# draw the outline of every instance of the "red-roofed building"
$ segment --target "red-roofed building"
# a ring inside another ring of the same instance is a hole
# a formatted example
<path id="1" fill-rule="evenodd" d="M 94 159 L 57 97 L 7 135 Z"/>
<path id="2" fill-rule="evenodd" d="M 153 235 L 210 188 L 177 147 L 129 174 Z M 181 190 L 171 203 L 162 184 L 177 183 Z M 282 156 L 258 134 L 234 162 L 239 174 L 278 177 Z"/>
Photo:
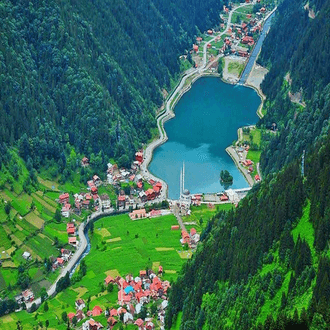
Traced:
<path id="1" fill-rule="evenodd" d="M 143 161 L 143 152 L 136 152 L 135 157 L 136 161 L 140 162 L 141 164 Z"/>
<path id="2" fill-rule="evenodd" d="M 158 195 L 160 191 L 160 188 L 159 187 L 155 185 L 154 187 L 153 185 L 153 189 L 156 195 Z"/>
<path id="3" fill-rule="evenodd" d="M 210 29 L 206 32 L 210 35 L 214 34 L 212 33 L 214 32 Z"/>
<path id="4" fill-rule="evenodd" d="M 258 182 L 260 181 L 260 177 L 257 173 L 257 175 L 255 175 L 255 179 L 257 183 Z"/>
<path id="5" fill-rule="evenodd" d="M 245 44 L 253 44 L 254 42 L 254 41 L 253 37 L 250 36 L 246 36 L 242 39 L 242 43 Z"/>
<path id="6" fill-rule="evenodd" d="M 147 274 L 146 270 L 140 270 L 140 277 L 143 278 L 147 276 Z"/>
<path id="7" fill-rule="evenodd" d="M 125 195 L 119 195 L 118 198 L 118 207 L 122 206 L 125 207 L 126 198 Z"/>
<path id="8" fill-rule="evenodd" d="M 265 13 L 266 10 L 265 7 L 262 7 L 260 10 L 261 13 Z"/>
<path id="9" fill-rule="evenodd" d="M 95 186 L 91 188 L 91 193 L 94 195 L 98 193 L 98 191 L 97 186 L 96 188 Z"/>
<path id="10" fill-rule="evenodd" d="M 211 48 L 212 45 L 209 43 L 207 44 L 207 48 Z"/>
<path id="11" fill-rule="evenodd" d="M 162 210 L 151 210 L 149 213 L 149 217 L 155 217 L 160 216 L 162 212 L 160 211 Z"/>
<path id="12" fill-rule="evenodd" d="M 112 327 L 118 322 L 114 317 L 110 317 L 107 319 L 107 323 L 108 323 L 110 327 Z"/>
<path id="13" fill-rule="evenodd" d="M 92 315 L 94 316 L 98 316 L 102 314 L 102 310 L 100 306 L 95 306 L 92 311 Z"/>
<path id="14" fill-rule="evenodd" d="M 196 52 L 197 53 L 199 49 L 198 45 L 194 44 L 193 47 L 194 52 Z"/>
<path id="15" fill-rule="evenodd" d="M 110 283 L 114 283 L 115 282 L 113 278 L 114 277 L 112 277 L 109 275 L 108 275 L 105 280 L 105 285 L 109 285 Z"/>
<path id="16" fill-rule="evenodd" d="M 171 230 L 179 230 L 180 228 L 180 226 L 178 225 L 172 225 L 171 228 Z"/>
<path id="17" fill-rule="evenodd" d="M 70 237 L 68 238 L 68 242 L 71 246 L 72 245 L 76 246 L 77 242 L 77 241 L 76 237 Z"/>
<path id="18" fill-rule="evenodd" d="M 144 182 L 141 181 L 137 182 L 137 187 L 138 189 L 142 189 L 143 187 L 143 183 Z"/>
<path id="19" fill-rule="evenodd" d="M 204 39 L 201 37 L 197 37 L 196 40 L 198 44 Z"/>
<path id="20" fill-rule="evenodd" d="M 247 159 L 243 161 L 243 165 L 245 166 L 249 166 L 253 164 L 253 162 L 249 159 Z"/>
<path id="21" fill-rule="evenodd" d="M 71 312 L 67 314 L 67 315 L 69 319 L 71 323 L 72 321 L 72 320 L 75 315 L 75 313 Z"/>
<path id="22" fill-rule="evenodd" d="M 151 200 L 155 199 L 156 195 L 154 190 L 150 188 L 150 190 L 149 188 L 146 192 L 145 190 L 146 197 L 147 195 L 147 200 Z"/>
<path id="23" fill-rule="evenodd" d="M 151 178 L 148 182 L 150 183 L 148 184 L 154 185 L 155 183 L 156 182 L 152 179 Z"/>
<path id="24" fill-rule="evenodd" d="M 65 194 L 61 194 L 59 197 L 59 202 L 62 204 L 67 204 L 69 201 L 69 193 L 63 193 Z"/>
<path id="25" fill-rule="evenodd" d="M 64 264 L 64 260 L 62 258 L 58 258 L 56 259 L 58 264 L 61 266 L 65 265 Z"/>
<path id="26" fill-rule="evenodd" d="M 158 269 L 158 274 L 162 275 L 163 271 L 163 267 L 160 265 Z"/>
<path id="27" fill-rule="evenodd" d="M 128 294 L 129 295 L 126 295 L 124 290 L 120 290 L 119 292 L 118 290 L 118 303 L 121 305 L 125 303 L 125 304 L 131 301 L 132 297 L 132 296 Z"/>
<path id="28" fill-rule="evenodd" d="M 135 285 L 133 287 L 135 292 L 138 292 L 142 290 L 142 283 L 140 280 L 137 284 L 136 282 Z"/>
<path id="29" fill-rule="evenodd" d="M 111 309 L 110 312 L 110 316 L 113 316 L 111 317 L 116 316 L 118 315 L 118 313 L 116 309 Z"/>
<path id="30" fill-rule="evenodd" d="M 195 228 L 191 228 L 190 233 L 191 236 L 194 236 L 197 232 Z"/>
<path id="31" fill-rule="evenodd" d="M 74 227 L 72 228 L 67 228 L 67 234 L 70 235 L 74 235 L 75 233 L 75 228 Z"/>
<path id="32" fill-rule="evenodd" d="M 136 325 L 140 328 L 142 328 L 143 327 L 144 321 L 140 318 L 138 319 L 133 323 Z"/>

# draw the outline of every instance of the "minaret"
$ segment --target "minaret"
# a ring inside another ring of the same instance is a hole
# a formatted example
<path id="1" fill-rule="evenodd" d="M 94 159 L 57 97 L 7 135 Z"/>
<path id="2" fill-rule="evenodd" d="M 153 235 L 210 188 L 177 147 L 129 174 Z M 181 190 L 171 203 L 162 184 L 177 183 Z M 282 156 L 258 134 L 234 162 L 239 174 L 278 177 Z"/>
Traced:
<path id="1" fill-rule="evenodd" d="M 180 199 L 182 195 L 182 169 L 180 169 Z"/>
<path id="2" fill-rule="evenodd" d="M 182 188 L 182 193 L 184 191 L 184 187 L 185 173 L 185 165 L 183 161 L 183 173 Z"/>

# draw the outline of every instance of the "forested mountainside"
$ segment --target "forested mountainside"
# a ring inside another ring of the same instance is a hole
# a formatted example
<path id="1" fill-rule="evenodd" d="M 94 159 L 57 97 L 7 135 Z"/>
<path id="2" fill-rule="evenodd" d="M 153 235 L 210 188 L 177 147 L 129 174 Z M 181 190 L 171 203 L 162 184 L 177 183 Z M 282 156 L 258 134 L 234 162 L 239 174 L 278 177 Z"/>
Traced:
<path id="1" fill-rule="evenodd" d="M 233 212 L 218 214 L 210 223 L 207 229 L 201 236 L 202 242 L 191 260 L 185 265 L 182 274 L 172 288 L 167 318 L 167 327 L 180 324 L 180 329 L 291 329 L 295 326 L 300 329 L 328 329 L 330 325 L 329 311 L 330 271 L 329 249 L 330 175 L 329 98 L 330 94 L 328 61 L 325 56 L 329 48 L 329 25 L 326 18 L 329 17 L 330 1 L 310 1 L 307 9 L 306 2 L 297 0 L 284 0 L 278 9 L 275 28 L 268 35 L 259 61 L 270 68 L 262 87 L 267 99 L 265 106 L 267 113 L 258 125 L 270 126 L 275 122 L 278 130 L 270 140 L 265 143 L 261 163 L 265 178 L 263 182 L 253 188 L 251 192 Z M 305 161 L 301 162 L 304 149 L 306 153 Z M 299 95 L 300 99 L 294 99 L 291 95 Z"/>
<path id="2" fill-rule="evenodd" d="M 329 58 L 330 44 L 328 38 L 330 31 L 330 0 L 309 1 L 306 5 L 305 1 L 295 0 L 291 1 L 284 1 L 278 8 L 276 23 L 277 28 L 270 31 L 258 60 L 261 64 L 270 67 L 270 71 L 262 84 L 262 88 L 267 97 L 266 108 L 267 112 L 265 117 L 259 122 L 269 127 L 272 123 L 276 123 L 280 133 L 267 147 L 261 158 L 264 174 L 280 169 L 283 165 L 288 164 L 295 158 L 302 154 L 303 150 L 310 150 L 313 143 L 321 135 L 327 135 L 329 127 L 328 121 L 329 117 L 330 75 L 330 63 Z M 295 98 L 296 104 L 290 101 Z"/>
<path id="3" fill-rule="evenodd" d="M 169 90 L 171 81 L 179 72 L 179 57 L 192 42 L 195 35 L 219 22 L 219 13 L 224 2 L 212 0 L 202 1 L 115 0 L 75 0 L 65 1 L 57 0 L 28 2 L 17 0 L 5 0 L 0 3 L 1 32 L 0 49 L 0 140 L 11 146 L 18 143 L 21 155 L 35 167 L 58 164 L 58 173 L 64 169 L 69 152 L 68 143 L 78 153 L 87 155 L 92 158 L 97 155 L 103 164 L 113 157 L 122 165 L 128 165 L 136 149 L 151 137 L 151 130 L 155 125 L 155 111 L 163 101 L 162 88 Z"/>

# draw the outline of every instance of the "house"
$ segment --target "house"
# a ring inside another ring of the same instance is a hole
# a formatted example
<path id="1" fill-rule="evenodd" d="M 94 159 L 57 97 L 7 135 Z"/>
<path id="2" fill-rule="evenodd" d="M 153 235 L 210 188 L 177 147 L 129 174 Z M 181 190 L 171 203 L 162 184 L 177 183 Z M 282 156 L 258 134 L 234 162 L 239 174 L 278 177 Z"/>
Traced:
<path id="1" fill-rule="evenodd" d="M 107 287 L 110 283 L 114 283 L 115 282 L 113 278 L 113 276 L 112 278 L 109 274 L 105 279 L 105 284 Z"/>
<path id="2" fill-rule="evenodd" d="M 133 321 L 134 319 L 132 314 L 127 312 L 124 314 L 123 321 L 125 324 L 129 323 L 133 323 Z"/>
<path id="3" fill-rule="evenodd" d="M 92 311 L 92 315 L 94 316 L 98 316 L 102 314 L 102 310 L 100 306 L 95 306 Z"/>
<path id="4" fill-rule="evenodd" d="M 199 49 L 198 45 L 194 44 L 193 45 L 193 50 L 196 54 L 197 53 Z"/>
<path id="5" fill-rule="evenodd" d="M 147 200 L 151 200 L 155 199 L 156 195 L 154 190 L 150 188 L 150 190 L 149 188 L 146 192 L 145 190 L 146 197 L 147 195 Z"/>
<path id="6" fill-rule="evenodd" d="M 253 164 L 253 162 L 251 160 L 247 159 L 243 161 L 243 165 L 245 166 L 249 166 Z"/>
<path id="7" fill-rule="evenodd" d="M 248 169 L 248 170 L 251 174 L 254 170 L 253 166 L 250 166 Z"/>
<path id="8" fill-rule="evenodd" d="M 246 51 L 239 50 L 238 53 L 239 56 L 244 57 L 248 57 L 249 53 Z"/>
<path id="9" fill-rule="evenodd" d="M 246 17 L 249 19 L 251 19 L 252 15 L 251 14 L 247 14 Z"/>
<path id="10" fill-rule="evenodd" d="M 69 237 L 68 240 L 68 242 L 70 245 L 77 246 L 77 238 L 75 237 Z"/>
<path id="11" fill-rule="evenodd" d="M 122 306 L 124 304 L 126 304 L 130 302 L 132 298 L 133 297 L 129 294 L 126 294 L 124 290 L 119 290 L 118 293 L 118 304 Z"/>
<path id="12" fill-rule="evenodd" d="M 161 275 L 163 274 L 163 267 L 160 265 L 158 269 L 158 274 Z"/>
<path id="13" fill-rule="evenodd" d="M 71 312 L 67 314 L 69 320 L 71 323 L 74 316 L 75 318 L 75 313 Z"/>
<path id="14" fill-rule="evenodd" d="M 214 34 L 212 33 L 214 32 L 210 29 L 206 32 L 210 35 Z"/>
<path id="15" fill-rule="evenodd" d="M 191 228 L 190 232 L 190 236 L 193 237 L 197 232 L 195 228 Z"/>
<path id="16" fill-rule="evenodd" d="M 147 273 L 146 270 L 140 270 L 140 272 L 139 273 L 141 278 L 146 278 L 147 277 Z"/>
<path id="17" fill-rule="evenodd" d="M 261 13 L 265 13 L 266 12 L 266 8 L 264 7 L 263 6 L 260 10 Z"/>
<path id="18" fill-rule="evenodd" d="M 58 265 L 62 267 L 64 264 L 64 260 L 62 258 L 58 257 L 56 260 Z"/>
<path id="19" fill-rule="evenodd" d="M 135 210 L 129 214 L 129 215 L 132 220 L 146 218 L 147 216 L 146 210 L 145 209 L 141 209 L 139 210 Z"/>
<path id="20" fill-rule="evenodd" d="M 93 319 L 92 318 L 89 320 L 82 324 L 84 325 L 83 326 L 82 329 L 85 330 L 98 330 L 104 327 L 103 326 L 101 323 L 97 322 Z"/>
<path id="21" fill-rule="evenodd" d="M 212 47 L 211 43 L 208 43 L 207 46 L 208 50 L 209 49 Z"/>
<path id="22" fill-rule="evenodd" d="M 153 189 L 155 193 L 155 195 L 159 195 L 160 191 L 160 187 L 156 185 L 152 187 L 154 188 Z"/>
<path id="23" fill-rule="evenodd" d="M 147 201 L 148 198 L 147 197 L 146 193 L 143 191 L 142 190 L 139 194 L 139 198 L 141 199 L 141 203 L 142 201 L 143 203 Z"/>
<path id="24" fill-rule="evenodd" d="M 91 186 L 91 191 L 92 195 L 96 195 L 98 192 L 98 191 L 97 187 L 93 186 L 92 188 Z"/>
<path id="25" fill-rule="evenodd" d="M 101 183 L 101 178 L 100 180 L 99 176 L 95 175 L 93 177 L 93 181 L 96 186 L 99 186 Z"/>
<path id="26" fill-rule="evenodd" d="M 118 322 L 115 318 L 110 316 L 107 320 L 107 324 L 108 323 L 110 327 L 112 327 Z"/>
<path id="27" fill-rule="evenodd" d="M 149 216 L 150 218 L 154 217 L 161 216 L 162 212 L 161 210 L 152 210 L 149 212 Z"/>
<path id="28" fill-rule="evenodd" d="M 126 201 L 126 199 L 125 195 L 119 195 L 118 198 L 118 207 L 122 207 L 121 206 L 125 207 Z"/>
<path id="29" fill-rule="evenodd" d="M 81 165 L 82 167 L 86 167 L 89 166 L 89 159 L 87 157 L 83 157 L 81 161 Z"/>
<path id="30" fill-rule="evenodd" d="M 85 308 L 86 306 L 84 300 L 80 298 L 81 299 L 79 299 L 75 301 L 75 305 L 77 310 L 81 310 Z"/>
<path id="31" fill-rule="evenodd" d="M 31 254 L 29 252 L 25 251 L 22 255 L 23 258 L 27 260 L 29 260 L 31 258 Z"/>
<path id="32" fill-rule="evenodd" d="M 82 203 L 82 207 L 86 209 L 89 207 L 90 201 L 91 200 L 84 200 Z"/>
<path id="33" fill-rule="evenodd" d="M 136 152 L 135 157 L 136 161 L 140 162 L 141 164 L 143 161 L 143 152 L 139 151 L 141 152 Z"/>
<path id="34" fill-rule="evenodd" d="M 259 175 L 257 174 L 256 176 L 255 174 L 255 178 L 256 182 L 259 182 L 261 180 Z"/>
<path id="35" fill-rule="evenodd" d="M 82 310 L 78 310 L 75 316 L 76 316 L 77 322 L 79 322 L 86 317 L 85 316 L 85 315 Z"/>
<path id="36" fill-rule="evenodd" d="M 87 184 L 90 189 L 93 187 L 95 187 L 94 181 L 93 180 L 89 180 L 88 182 L 87 180 Z"/>
<path id="37" fill-rule="evenodd" d="M 138 319 L 133 323 L 138 326 L 139 329 L 142 329 L 143 327 L 144 321 L 140 318 Z"/>
<path id="38" fill-rule="evenodd" d="M 110 316 L 117 316 L 118 314 L 117 310 L 115 309 L 111 309 L 110 312 Z"/>
<path id="39" fill-rule="evenodd" d="M 149 320 L 146 324 L 145 329 L 148 330 L 153 330 L 155 328 L 154 324 L 150 321 Z"/>
<path id="40" fill-rule="evenodd" d="M 32 302 L 34 299 L 34 295 L 32 291 L 33 290 L 28 289 L 24 291 L 23 290 L 22 295 L 23 297 L 25 302 Z"/>
<path id="41" fill-rule="evenodd" d="M 242 39 L 242 43 L 245 44 L 254 44 L 254 41 L 253 37 L 249 36 L 246 36 Z"/>
<path id="42" fill-rule="evenodd" d="M 72 254 L 72 252 L 70 250 L 62 248 L 61 250 L 61 254 L 62 260 L 63 258 L 66 262 L 67 261 L 71 258 Z"/>
<path id="43" fill-rule="evenodd" d="M 197 37 L 196 40 L 196 41 L 199 45 L 203 39 L 202 37 Z"/>
<path id="44" fill-rule="evenodd" d="M 106 194 L 102 194 L 100 197 L 102 207 L 106 209 L 107 209 L 111 207 L 111 202 L 109 196 Z"/>
<path id="45" fill-rule="evenodd" d="M 69 193 L 63 193 L 65 194 L 61 194 L 59 197 L 59 203 L 63 204 L 67 204 L 69 201 Z"/>
<path id="46" fill-rule="evenodd" d="M 180 228 L 180 226 L 178 225 L 172 225 L 171 228 L 171 230 L 179 230 Z"/>
<path id="47" fill-rule="evenodd" d="M 65 204 L 64 205 L 61 210 L 61 215 L 64 217 L 68 218 L 70 215 L 70 213 L 71 205 L 67 203 Z"/>
<path id="48" fill-rule="evenodd" d="M 68 223 L 67 226 L 67 234 L 70 235 L 75 235 L 75 227 L 73 223 Z"/>

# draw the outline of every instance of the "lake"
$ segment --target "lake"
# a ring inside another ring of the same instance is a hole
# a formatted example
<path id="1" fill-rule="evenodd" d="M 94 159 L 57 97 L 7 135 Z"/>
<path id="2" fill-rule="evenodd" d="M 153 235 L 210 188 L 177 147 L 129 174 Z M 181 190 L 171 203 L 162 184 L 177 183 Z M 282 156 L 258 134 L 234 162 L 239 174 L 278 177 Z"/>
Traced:
<path id="1" fill-rule="evenodd" d="M 249 187 L 243 176 L 236 167 L 230 156 L 226 153 L 225 148 L 237 139 L 237 129 L 242 126 L 255 124 L 258 119 L 256 113 L 261 101 L 259 96 L 253 89 L 242 86 L 226 84 L 216 77 L 204 77 L 197 80 L 189 91 L 184 94 L 174 109 L 176 117 L 164 124 L 168 137 L 168 141 L 156 149 L 149 167 L 150 172 L 168 183 L 168 198 L 177 199 L 180 193 L 180 172 L 183 162 L 185 163 L 185 187 L 192 193 L 222 192 L 224 188 L 219 182 L 220 170 L 228 170 L 232 175 L 234 179 L 230 189 Z"/>

